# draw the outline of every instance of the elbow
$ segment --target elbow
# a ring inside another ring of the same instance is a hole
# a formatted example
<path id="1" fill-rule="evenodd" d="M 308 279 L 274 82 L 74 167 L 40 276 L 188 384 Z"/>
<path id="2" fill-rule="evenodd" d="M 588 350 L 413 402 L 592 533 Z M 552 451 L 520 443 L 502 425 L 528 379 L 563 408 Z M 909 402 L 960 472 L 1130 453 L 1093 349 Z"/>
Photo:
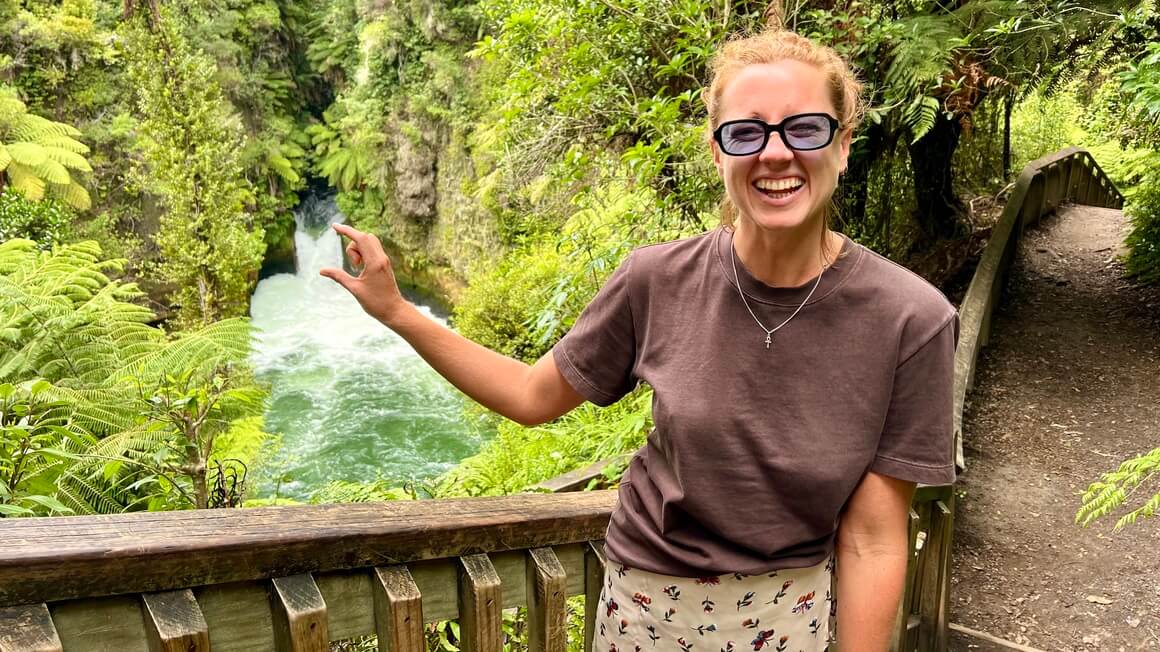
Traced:
<path id="1" fill-rule="evenodd" d="M 523 427 L 536 427 L 548 422 L 549 420 L 540 415 L 530 414 L 522 414 L 512 415 L 508 418 Z"/>

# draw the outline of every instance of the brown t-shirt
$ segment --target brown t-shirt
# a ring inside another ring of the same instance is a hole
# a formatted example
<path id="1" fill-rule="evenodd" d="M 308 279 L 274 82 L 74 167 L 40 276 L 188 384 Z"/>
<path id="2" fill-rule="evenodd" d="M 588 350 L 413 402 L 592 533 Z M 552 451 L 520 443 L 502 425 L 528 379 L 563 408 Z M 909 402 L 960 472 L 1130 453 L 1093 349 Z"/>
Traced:
<path id="1" fill-rule="evenodd" d="M 928 485 L 954 481 L 952 421 L 953 358 L 959 320 L 951 303 L 923 278 L 844 237 L 842 257 L 824 272 L 815 293 L 792 321 L 772 335 L 771 348 L 739 297 L 730 258 L 732 232 L 721 227 L 700 236 L 636 249 L 623 262 L 552 352 L 563 377 L 587 400 L 606 407 L 644 381 L 653 388 L 654 429 L 624 476 L 607 534 L 607 553 L 615 561 L 658 573 L 690 577 L 731 572 L 751 573 L 814 565 L 831 553 L 840 511 L 867 470 Z M 807 296 L 816 279 L 794 288 L 772 288 L 751 276 L 738 259 L 739 283 L 758 318 L 770 329 L 785 320 Z"/>

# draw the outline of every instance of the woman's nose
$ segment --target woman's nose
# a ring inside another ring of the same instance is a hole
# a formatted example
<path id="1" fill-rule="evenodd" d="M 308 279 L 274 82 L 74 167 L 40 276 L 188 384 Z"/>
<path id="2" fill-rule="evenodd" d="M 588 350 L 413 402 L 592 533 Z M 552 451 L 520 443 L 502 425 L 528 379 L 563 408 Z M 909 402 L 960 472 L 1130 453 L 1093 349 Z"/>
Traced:
<path id="1" fill-rule="evenodd" d="M 791 160 L 794 156 L 794 152 L 786 146 L 782 135 L 777 132 L 771 133 L 764 149 L 760 152 L 759 159 L 765 161 L 784 161 Z"/>

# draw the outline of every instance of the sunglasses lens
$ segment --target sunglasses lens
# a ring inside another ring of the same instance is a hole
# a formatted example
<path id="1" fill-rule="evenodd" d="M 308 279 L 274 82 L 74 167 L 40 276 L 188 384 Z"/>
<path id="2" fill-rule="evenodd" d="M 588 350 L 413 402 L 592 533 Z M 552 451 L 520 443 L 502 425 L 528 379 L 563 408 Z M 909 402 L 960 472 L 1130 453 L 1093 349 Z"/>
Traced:
<path id="1" fill-rule="evenodd" d="M 832 135 L 831 123 L 823 116 L 815 116 L 811 115 L 792 118 L 783 125 L 784 132 L 787 143 L 791 148 L 803 150 L 817 149 L 825 146 L 830 142 Z"/>
<path id="2" fill-rule="evenodd" d="M 721 130 L 720 139 L 721 145 L 726 154 L 737 156 L 748 155 L 760 151 L 765 144 L 766 132 L 762 123 L 755 122 L 737 122 L 725 125 Z"/>

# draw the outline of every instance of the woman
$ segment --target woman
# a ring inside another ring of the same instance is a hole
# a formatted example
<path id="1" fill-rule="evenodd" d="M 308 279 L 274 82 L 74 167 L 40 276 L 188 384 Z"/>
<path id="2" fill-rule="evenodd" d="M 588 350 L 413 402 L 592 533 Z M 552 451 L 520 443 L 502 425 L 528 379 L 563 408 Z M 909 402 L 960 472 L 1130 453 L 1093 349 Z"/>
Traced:
<path id="1" fill-rule="evenodd" d="M 653 388 L 655 429 L 626 472 L 606 539 L 610 565 L 599 612 L 598 651 L 824 650 L 830 637 L 831 571 L 839 567 L 836 611 L 843 652 L 887 649 L 907 566 L 907 512 L 916 483 L 945 484 L 954 480 L 951 450 L 951 394 L 957 315 L 941 293 L 919 277 L 828 229 L 828 209 L 859 118 L 860 89 L 848 66 L 832 51 L 791 33 L 775 31 L 726 43 L 713 62 L 713 82 L 705 93 L 714 162 L 726 188 L 722 227 L 696 237 L 644 247 L 630 254 L 555 348 L 531 367 L 487 350 L 421 316 L 398 292 L 388 260 L 376 238 L 338 224 L 353 263 L 366 265 L 357 279 L 333 268 L 321 272 L 350 290 L 367 311 L 405 338 L 433 367 L 471 397 L 508 418 L 528 425 L 553 420 L 586 400 L 608 406 L 644 380 Z"/>

